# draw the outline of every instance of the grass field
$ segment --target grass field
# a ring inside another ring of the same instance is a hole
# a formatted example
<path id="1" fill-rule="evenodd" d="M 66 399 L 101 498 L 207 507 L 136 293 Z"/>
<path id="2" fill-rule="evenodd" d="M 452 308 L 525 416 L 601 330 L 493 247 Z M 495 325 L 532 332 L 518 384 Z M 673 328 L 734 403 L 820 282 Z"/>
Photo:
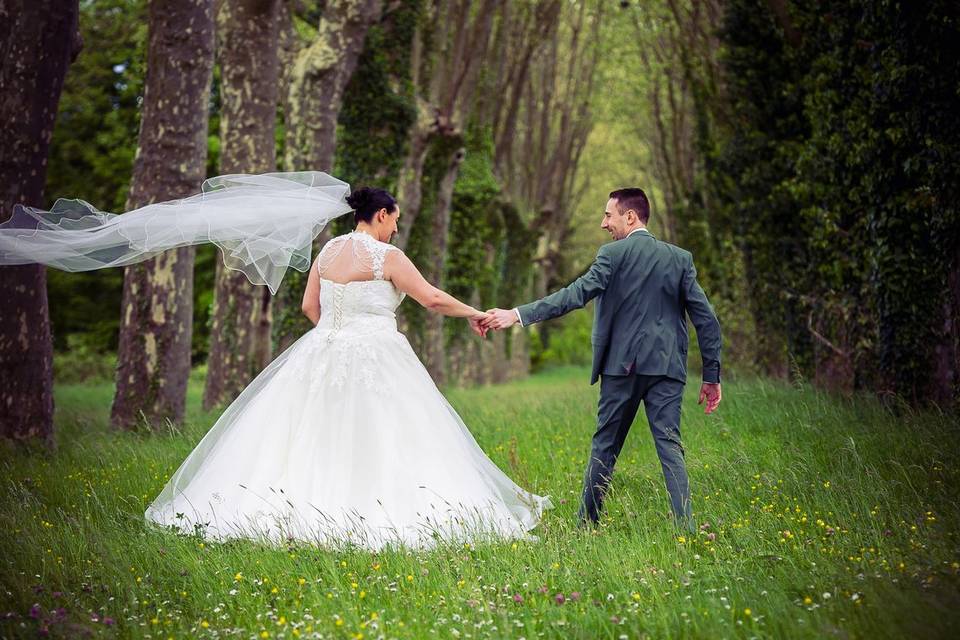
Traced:
<path id="1" fill-rule="evenodd" d="M 274 550 L 246 542 L 211 544 L 146 528 L 142 511 L 217 416 L 199 411 L 201 380 L 192 381 L 188 424 L 179 432 L 114 433 L 107 426 L 111 385 L 59 386 L 56 392 L 59 449 L 52 455 L 4 449 L 0 513 L 3 559 L 0 568 L 0 636 L 195 638 L 383 638 L 886 637 L 945 637 L 960 626 L 960 509 L 958 505 L 959 429 L 954 415 L 887 410 L 869 398 L 841 399 L 761 379 L 726 383 L 720 412 L 705 417 L 695 404 L 696 385 L 688 385 L 682 430 L 700 534 L 676 539 L 667 520 L 667 499 L 645 418 L 638 418 L 619 462 L 606 519 L 599 530 L 581 533 L 574 525 L 581 478 L 594 425 L 597 388 L 588 386 L 586 371 L 564 368 L 509 385 L 451 392 L 449 397 L 490 457 L 524 487 L 552 497 L 556 506 L 536 531 L 541 541 L 437 549 L 428 553 L 331 552 L 299 545 Z"/>

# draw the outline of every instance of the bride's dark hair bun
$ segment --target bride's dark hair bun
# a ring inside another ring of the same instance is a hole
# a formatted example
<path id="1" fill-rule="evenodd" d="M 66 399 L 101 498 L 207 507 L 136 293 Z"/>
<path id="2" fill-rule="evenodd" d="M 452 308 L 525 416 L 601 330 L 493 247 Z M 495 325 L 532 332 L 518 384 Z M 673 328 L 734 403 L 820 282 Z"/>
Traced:
<path id="1" fill-rule="evenodd" d="M 346 197 L 346 202 L 355 210 L 355 220 L 358 224 L 361 221 L 370 222 L 377 211 L 384 209 L 392 213 L 396 208 L 396 201 L 390 193 L 383 189 L 368 187 L 360 187 Z"/>

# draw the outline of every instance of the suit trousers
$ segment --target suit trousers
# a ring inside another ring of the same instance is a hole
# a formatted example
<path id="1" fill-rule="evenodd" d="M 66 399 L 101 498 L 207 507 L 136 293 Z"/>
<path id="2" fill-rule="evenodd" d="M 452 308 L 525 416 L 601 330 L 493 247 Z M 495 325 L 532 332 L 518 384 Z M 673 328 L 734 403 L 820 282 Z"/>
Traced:
<path id="1" fill-rule="evenodd" d="M 583 492 L 579 515 L 581 521 L 598 521 L 604 497 L 609 487 L 615 464 L 642 400 L 660 461 L 676 525 L 689 530 L 694 529 L 688 478 L 684 461 L 684 451 L 680 435 L 680 419 L 684 382 L 663 376 L 635 375 L 602 375 L 598 408 L 598 425 L 592 441 L 592 450 L 585 474 Z"/>

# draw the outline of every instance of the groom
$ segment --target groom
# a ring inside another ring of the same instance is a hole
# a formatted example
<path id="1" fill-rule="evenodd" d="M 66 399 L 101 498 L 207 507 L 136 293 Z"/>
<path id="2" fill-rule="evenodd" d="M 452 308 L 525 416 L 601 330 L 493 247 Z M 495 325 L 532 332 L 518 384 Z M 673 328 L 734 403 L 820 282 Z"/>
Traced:
<path id="1" fill-rule="evenodd" d="M 485 326 L 502 330 L 519 322 L 523 326 L 558 317 L 597 298 L 592 335 L 594 357 L 591 384 L 601 379 L 597 429 L 593 437 L 591 455 L 586 470 L 579 516 L 582 523 L 597 522 L 614 466 L 642 400 L 648 418 L 670 498 L 676 525 L 694 531 L 689 486 L 679 428 L 688 343 L 687 315 L 695 326 L 703 363 L 703 380 L 698 403 L 707 402 L 705 412 L 712 413 L 720 403 L 720 325 L 697 279 L 691 253 L 655 238 L 646 228 L 650 213 L 648 199 L 641 188 L 625 188 L 610 193 L 601 225 L 615 240 L 602 246 L 588 271 L 568 286 L 537 301 L 510 310 L 492 309 Z"/>

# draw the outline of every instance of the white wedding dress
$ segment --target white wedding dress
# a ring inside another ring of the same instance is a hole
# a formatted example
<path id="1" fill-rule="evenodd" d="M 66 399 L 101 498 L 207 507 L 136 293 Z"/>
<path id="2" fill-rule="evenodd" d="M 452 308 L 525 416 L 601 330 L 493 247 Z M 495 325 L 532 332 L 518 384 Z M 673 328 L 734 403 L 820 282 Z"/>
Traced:
<path id="1" fill-rule="evenodd" d="M 276 542 L 303 540 L 326 546 L 354 545 L 371 549 L 393 546 L 427 549 L 440 541 L 460 542 L 529 537 L 551 500 L 522 490 L 487 458 L 453 408 L 447 402 L 397 326 L 395 312 L 404 295 L 382 276 L 386 253 L 399 249 L 356 231 L 329 241 L 315 264 L 321 276 L 321 317 L 319 323 L 279 356 L 237 397 L 178 469 L 144 515 L 150 521 L 211 539 L 250 538 Z M 366 278 L 340 283 L 322 277 L 335 260 L 340 267 L 346 261 Z"/>

